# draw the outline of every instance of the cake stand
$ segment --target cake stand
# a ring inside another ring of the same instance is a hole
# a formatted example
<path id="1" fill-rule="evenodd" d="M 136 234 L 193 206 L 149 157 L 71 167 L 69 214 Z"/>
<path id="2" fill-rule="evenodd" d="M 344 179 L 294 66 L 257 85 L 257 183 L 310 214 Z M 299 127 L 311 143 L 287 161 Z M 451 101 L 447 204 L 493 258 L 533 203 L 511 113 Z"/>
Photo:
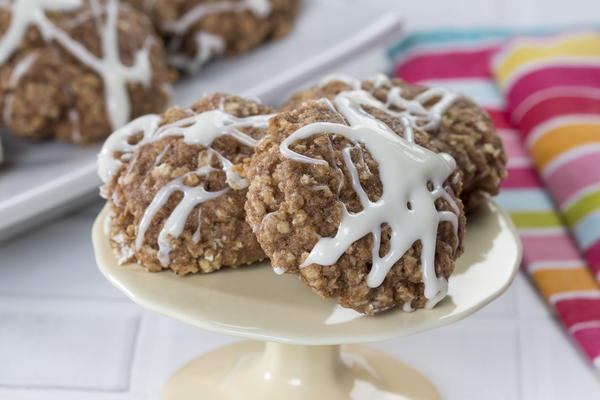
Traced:
<path id="1" fill-rule="evenodd" d="M 106 207 L 97 217 L 92 234 L 97 264 L 106 278 L 135 302 L 143 307 L 205 330 L 252 340 L 219 348 L 192 361 L 175 373 L 167 382 L 161 394 L 162 400 L 215 399 L 440 399 L 439 394 L 432 383 L 412 367 L 380 351 L 367 346 L 352 344 L 390 339 L 418 333 L 452 323 L 474 313 L 505 291 L 513 279 L 521 260 L 521 245 L 515 229 L 507 214 L 490 200 L 469 220 L 465 241 L 465 249 L 449 282 L 449 295 L 432 310 L 420 310 L 410 313 L 393 310 L 371 317 L 340 307 L 333 301 L 321 299 L 292 275 L 277 276 L 266 262 L 237 269 L 226 269 L 212 274 L 181 277 L 169 272 L 147 273 L 137 265 L 119 266 L 110 248 L 104 228 L 108 213 Z"/>

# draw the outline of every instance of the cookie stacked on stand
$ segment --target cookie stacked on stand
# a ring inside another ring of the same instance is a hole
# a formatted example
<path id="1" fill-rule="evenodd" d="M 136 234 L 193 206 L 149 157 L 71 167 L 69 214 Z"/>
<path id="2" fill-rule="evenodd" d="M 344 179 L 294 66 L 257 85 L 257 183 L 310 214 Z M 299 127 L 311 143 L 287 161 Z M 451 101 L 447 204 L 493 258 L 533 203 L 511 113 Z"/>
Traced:
<path id="1" fill-rule="evenodd" d="M 161 115 L 148 115 L 137 119 L 111 135 L 99 156 L 99 170 L 104 183 L 102 194 L 108 199 L 111 214 L 107 229 L 112 246 L 122 263 L 137 262 L 151 272 L 170 269 L 179 274 L 215 272 L 223 267 L 242 267 L 269 257 L 275 272 L 294 274 L 316 293 L 365 314 L 375 314 L 398 306 L 405 311 L 432 307 L 446 296 L 447 281 L 462 250 L 466 222 L 465 208 L 472 210 L 489 194 L 497 194 L 506 161 L 502 145 L 485 113 L 469 100 L 443 88 L 422 88 L 380 76 L 364 81 L 336 75 L 313 88 L 294 94 L 278 112 L 254 101 L 223 94 L 208 95 L 187 109 L 174 108 Z"/>
<path id="2" fill-rule="evenodd" d="M 137 116 L 163 111 L 167 104 L 171 85 L 178 75 L 177 69 L 193 72 L 215 57 L 243 53 L 270 39 L 280 37 L 289 32 L 298 6 L 298 0 L 188 0 L 168 1 L 104 0 L 20 0 L 0 3 L 0 122 L 13 134 L 33 140 L 56 139 L 82 144 L 98 142 Z"/>

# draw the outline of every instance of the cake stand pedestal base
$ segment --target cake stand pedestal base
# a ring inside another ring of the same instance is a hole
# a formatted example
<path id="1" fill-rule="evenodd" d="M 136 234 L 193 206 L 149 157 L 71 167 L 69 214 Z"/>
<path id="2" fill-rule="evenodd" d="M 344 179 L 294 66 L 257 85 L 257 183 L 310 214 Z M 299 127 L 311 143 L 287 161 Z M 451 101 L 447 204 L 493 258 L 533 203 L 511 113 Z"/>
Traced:
<path id="1" fill-rule="evenodd" d="M 310 399 L 395 400 L 424 399 L 431 400 L 440 399 L 440 395 L 430 381 L 412 367 L 374 348 L 360 345 L 304 346 L 267 342 L 247 341 L 219 348 L 192 361 L 175 373 L 167 382 L 161 394 L 161 400 L 234 399 L 272 399 L 301 400 Z"/>

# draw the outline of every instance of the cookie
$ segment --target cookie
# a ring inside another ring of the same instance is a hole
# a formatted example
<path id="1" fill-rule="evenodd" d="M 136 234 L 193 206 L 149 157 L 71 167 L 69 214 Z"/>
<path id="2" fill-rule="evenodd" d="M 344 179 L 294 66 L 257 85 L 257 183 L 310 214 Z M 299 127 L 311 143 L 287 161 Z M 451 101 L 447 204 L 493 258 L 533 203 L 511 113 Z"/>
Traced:
<path id="1" fill-rule="evenodd" d="M 501 181 L 506 175 L 506 156 L 501 139 L 495 132 L 489 115 L 470 100 L 458 93 L 448 97 L 449 104 L 441 116 L 441 124 L 434 126 L 420 126 L 430 134 L 432 141 L 443 151 L 453 156 L 463 176 L 463 191 L 461 196 L 467 210 L 473 210 L 485 201 L 487 195 L 494 195 L 498 193 Z M 409 84 L 399 79 L 389 79 L 382 75 L 369 80 L 361 81 L 347 76 L 335 75 L 325 79 L 322 83 L 307 90 L 299 91 L 284 103 L 281 109 L 285 111 L 296 108 L 305 101 L 321 98 L 332 98 L 343 91 L 363 88 L 369 91 L 392 110 L 403 110 L 407 105 L 413 108 L 414 113 L 424 113 L 431 103 L 435 101 L 441 88 L 429 88 Z M 443 93 L 450 93 L 447 89 Z"/>
<path id="2" fill-rule="evenodd" d="M 244 205 L 248 183 L 244 176 L 244 161 L 252 157 L 254 145 L 265 133 L 272 109 L 256 102 L 223 94 L 214 94 L 205 97 L 187 109 L 173 108 L 160 115 L 153 114 L 138 118 L 114 133 L 107 139 L 99 156 L 99 173 L 104 183 L 100 193 L 108 199 L 111 215 L 107 229 L 111 244 L 121 263 L 136 262 L 153 272 L 169 268 L 181 275 L 198 272 L 205 273 L 217 270 L 224 266 L 235 267 L 264 259 L 265 255 L 245 219 Z"/>
<path id="3" fill-rule="evenodd" d="M 56 138 L 76 143 L 89 143 L 101 140 L 136 116 L 162 111 L 167 104 L 170 75 L 165 60 L 164 47 L 147 17 L 137 10 L 116 0 L 50 1 L 35 2 L 15 1 L 0 8 L 0 120 L 13 134 L 35 140 Z"/>
<path id="4" fill-rule="evenodd" d="M 244 53 L 256 47 L 263 42 L 285 36 L 291 30 L 300 0 L 140 0 L 126 0 L 148 14 L 154 23 L 157 30 L 167 43 L 168 59 L 172 66 L 190 73 L 196 72 L 205 64 L 214 58 Z"/>
<path id="5" fill-rule="evenodd" d="M 366 314 L 373 314 L 398 306 L 406 310 L 433 306 L 446 295 L 447 281 L 462 250 L 465 218 L 460 196 L 462 179 L 453 159 L 433 141 L 431 135 L 418 127 L 426 118 L 433 127 L 441 122 L 435 111 L 419 116 L 406 112 L 391 111 L 366 90 L 344 91 L 327 99 L 306 102 L 294 109 L 282 112 L 270 120 L 267 135 L 258 143 L 248 169 L 251 184 L 248 191 L 246 206 L 247 219 L 276 272 L 295 274 L 316 293 L 327 298 L 337 298 L 340 304 Z M 443 108 L 450 95 L 445 93 L 430 110 Z"/>

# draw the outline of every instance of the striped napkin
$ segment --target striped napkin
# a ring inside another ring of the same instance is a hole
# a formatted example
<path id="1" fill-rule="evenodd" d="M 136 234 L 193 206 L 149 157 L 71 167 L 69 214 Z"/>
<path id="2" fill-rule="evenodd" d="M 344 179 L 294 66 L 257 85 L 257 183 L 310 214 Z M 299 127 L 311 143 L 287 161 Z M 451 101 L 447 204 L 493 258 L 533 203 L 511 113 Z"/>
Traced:
<path id="1" fill-rule="evenodd" d="M 493 69 L 496 80 L 507 100 L 507 107 L 512 121 L 518 129 L 537 169 L 549 190 L 566 223 L 596 276 L 600 279 L 600 34 L 592 31 L 567 34 L 541 39 L 516 39 L 504 46 L 494 59 Z"/>
<path id="2" fill-rule="evenodd" d="M 534 123 L 536 117 L 519 120 L 514 125 L 514 117 L 524 115 L 522 111 L 531 100 L 523 102 L 525 89 L 538 93 L 535 85 L 523 84 L 513 97 L 504 97 L 498 89 L 490 66 L 493 60 L 497 77 L 506 93 L 522 75 L 521 63 L 525 59 L 517 57 L 512 50 L 523 49 L 522 44 L 511 39 L 515 32 L 486 30 L 482 31 L 444 31 L 412 34 L 390 49 L 389 54 L 394 63 L 393 74 L 413 83 L 450 87 L 471 97 L 490 114 L 498 132 L 503 138 L 509 158 L 508 174 L 497 200 L 510 214 L 518 228 L 524 245 L 523 271 L 529 275 L 570 335 L 594 364 L 600 369 L 600 286 L 577 245 L 571 238 L 568 226 L 562 222 L 562 215 L 554 206 L 553 199 L 555 188 L 563 185 L 545 186 L 533 165 L 548 159 L 543 148 L 536 153 L 530 153 L 527 140 L 523 140 L 522 129 Z M 544 176 L 544 180 L 554 182 L 555 176 Z M 579 167 L 586 171 L 595 168 Z M 540 65 L 539 60 L 530 65 Z"/>

